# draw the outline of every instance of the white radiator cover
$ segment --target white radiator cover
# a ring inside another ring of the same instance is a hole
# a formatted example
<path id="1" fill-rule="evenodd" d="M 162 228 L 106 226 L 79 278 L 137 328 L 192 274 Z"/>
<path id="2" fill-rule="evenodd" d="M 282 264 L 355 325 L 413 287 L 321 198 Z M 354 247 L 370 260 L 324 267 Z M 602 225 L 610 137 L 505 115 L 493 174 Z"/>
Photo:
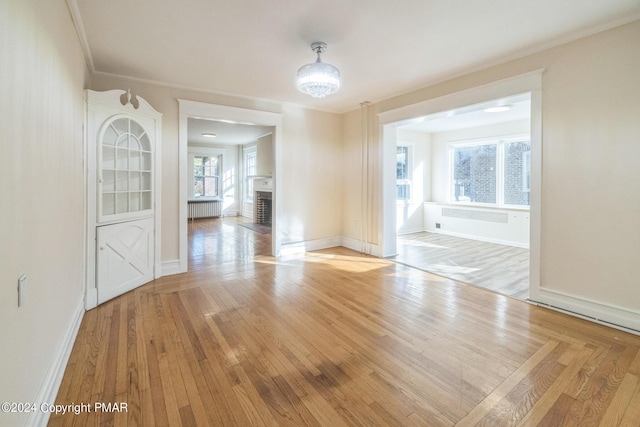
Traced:
<path id="1" fill-rule="evenodd" d="M 454 206 L 450 204 L 443 204 L 432 202 L 425 202 L 423 206 L 423 226 L 425 231 L 479 240 L 525 248 L 529 248 L 529 238 L 530 216 L 528 210 L 462 206 Z"/>
<path id="2" fill-rule="evenodd" d="M 188 203 L 188 217 L 191 219 L 203 218 L 220 217 L 222 214 L 222 204 L 220 200 L 211 200 L 201 201 L 203 200 L 191 201 L 191 199 Z"/>

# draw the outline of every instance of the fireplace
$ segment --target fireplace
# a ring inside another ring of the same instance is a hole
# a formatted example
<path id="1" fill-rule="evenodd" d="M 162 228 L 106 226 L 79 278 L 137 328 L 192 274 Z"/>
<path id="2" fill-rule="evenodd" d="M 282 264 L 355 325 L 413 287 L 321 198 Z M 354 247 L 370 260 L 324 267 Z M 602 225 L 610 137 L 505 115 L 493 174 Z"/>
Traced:
<path id="1" fill-rule="evenodd" d="M 255 208 L 255 217 L 254 221 L 258 224 L 271 225 L 272 221 L 272 192 L 262 191 L 256 191 L 255 200 L 254 198 Z"/>
<path id="2" fill-rule="evenodd" d="M 253 186 L 254 190 L 254 220 L 255 224 L 272 225 L 272 205 L 273 193 L 272 178 L 262 178 L 254 180 Z"/>

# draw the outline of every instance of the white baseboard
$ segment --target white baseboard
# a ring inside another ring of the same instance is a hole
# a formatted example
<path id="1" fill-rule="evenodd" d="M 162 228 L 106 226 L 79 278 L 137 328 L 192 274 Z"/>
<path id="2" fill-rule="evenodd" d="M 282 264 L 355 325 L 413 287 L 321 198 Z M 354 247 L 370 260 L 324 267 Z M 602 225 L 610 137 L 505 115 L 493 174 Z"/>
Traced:
<path id="1" fill-rule="evenodd" d="M 439 229 L 429 229 L 423 231 L 434 233 L 446 235 L 480 241 L 499 244 L 504 245 L 529 249 L 529 245 L 524 243 L 483 237 L 461 233 L 446 231 Z"/>
<path id="2" fill-rule="evenodd" d="M 91 288 L 87 289 L 85 297 L 85 310 L 90 310 L 96 307 L 97 307 L 98 295 L 96 286 Z"/>
<path id="3" fill-rule="evenodd" d="M 400 231 L 399 231 L 396 233 L 398 236 L 403 235 L 412 234 L 426 231 L 422 228 L 414 228 L 412 229 L 408 229 Z"/>
<path id="4" fill-rule="evenodd" d="M 166 276 L 178 274 L 182 273 L 180 266 L 180 261 L 178 258 L 177 260 L 173 260 L 165 261 L 162 262 L 162 276 Z"/>
<path id="5" fill-rule="evenodd" d="M 289 256 L 303 253 L 309 251 L 324 249 L 332 247 L 341 246 L 341 237 L 332 237 L 328 238 L 289 243 L 283 243 L 281 247 L 280 256 Z"/>
<path id="6" fill-rule="evenodd" d="M 640 312 L 609 304 L 604 303 L 546 288 L 541 287 L 538 292 L 530 297 L 531 302 L 547 306 L 552 309 L 558 309 L 567 313 L 615 328 L 624 330 L 635 334 L 640 335 Z"/>
<path id="7" fill-rule="evenodd" d="M 34 402 L 54 404 L 71 352 L 85 312 L 84 305 L 84 301 L 80 299 L 74 311 L 72 320 L 67 330 L 61 347 L 58 353 L 50 367 L 39 393 Z M 45 427 L 49 419 L 50 413 L 46 411 L 35 411 L 28 414 L 26 426 L 40 426 Z"/>
<path id="8" fill-rule="evenodd" d="M 342 236 L 341 241 L 341 246 L 342 246 L 349 249 L 360 252 L 364 249 L 361 241 L 357 239 Z"/>
<path id="9" fill-rule="evenodd" d="M 374 244 L 370 243 L 363 246 L 363 244 L 360 240 L 343 236 L 341 239 L 341 246 L 345 247 L 352 250 L 359 252 L 364 253 L 381 258 L 383 257 L 379 245 Z"/>

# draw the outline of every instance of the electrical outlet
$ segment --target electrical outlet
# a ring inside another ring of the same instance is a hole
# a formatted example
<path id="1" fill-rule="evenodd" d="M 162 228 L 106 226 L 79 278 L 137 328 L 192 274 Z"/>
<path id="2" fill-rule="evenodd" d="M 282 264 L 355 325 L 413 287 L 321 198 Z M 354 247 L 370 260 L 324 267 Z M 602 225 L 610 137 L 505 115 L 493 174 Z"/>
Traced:
<path id="1" fill-rule="evenodd" d="M 24 274 L 18 278 L 18 307 L 22 306 L 25 302 L 26 294 L 26 290 L 27 278 Z"/>
<path id="2" fill-rule="evenodd" d="M 441 224 L 440 223 L 436 223 L 435 225 L 436 229 L 440 229 L 441 228 Z"/>

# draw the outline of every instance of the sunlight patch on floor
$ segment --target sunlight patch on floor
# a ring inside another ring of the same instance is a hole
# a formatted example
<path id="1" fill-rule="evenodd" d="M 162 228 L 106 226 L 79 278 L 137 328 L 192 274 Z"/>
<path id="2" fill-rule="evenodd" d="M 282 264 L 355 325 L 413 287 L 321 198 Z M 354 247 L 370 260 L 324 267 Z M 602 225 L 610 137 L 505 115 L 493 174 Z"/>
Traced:
<path id="1" fill-rule="evenodd" d="M 435 273 L 440 274 L 467 274 L 482 270 L 479 268 L 468 267 L 462 266 L 455 266 L 443 264 L 433 264 L 429 266 L 429 270 Z"/>
<path id="2" fill-rule="evenodd" d="M 258 255 L 253 258 L 254 262 L 264 264 L 277 265 L 292 266 L 293 264 L 278 261 L 277 259 L 271 256 L 268 256 Z"/>
<path id="3" fill-rule="evenodd" d="M 388 273 L 387 276 L 392 277 L 411 279 L 417 279 L 424 280 L 430 282 L 436 282 L 441 283 L 452 282 L 452 280 L 445 277 L 433 274 L 425 271 L 410 267 L 410 268 Z"/>
<path id="4" fill-rule="evenodd" d="M 346 255 L 331 253 L 308 252 L 305 256 L 305 262 L 320 263 L 329 264 L 334 267 L 349 272 L 365 272 L 388 267 L 394 264 L 392 261 L 374 257 Z"/>

